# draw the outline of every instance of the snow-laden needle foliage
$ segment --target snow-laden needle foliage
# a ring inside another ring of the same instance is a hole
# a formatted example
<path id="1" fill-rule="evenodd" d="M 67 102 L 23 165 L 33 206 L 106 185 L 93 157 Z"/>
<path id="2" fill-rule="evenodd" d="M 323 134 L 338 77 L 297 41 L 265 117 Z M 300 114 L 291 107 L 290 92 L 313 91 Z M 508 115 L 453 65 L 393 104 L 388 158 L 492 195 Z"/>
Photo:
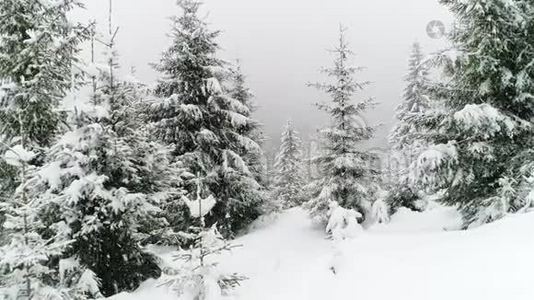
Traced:
<path id="1" fill-rule="evenodd" d="M 436 57 L 442 63 L 447 77 L 443 83 L 437 85 L 432 96 L 444 106 L 442 110 L 431 112 L 421 121 L 427 132 L 427 139 L 434 145 L 419 158 L 417 179 L 427 186 L 442 190 L 442 203 L 458 205 L 464 214 L 466 225 L 475 225 L 496 220 L 506 214 L 532 205 L 530 194 L 532 190 L 534 147 L 533 131 L 534 103 L 534 46 L 533 5 L 531 1 L 509 0 L 471 0 L 467 1 L 443 0 L 444 4 L 451 10 L 457 21 L 456 28 L 449 38 L 457 50 L 454 57 L 443 55 Z"/>
<path id="2" fill-rule="evenodd" d="M 63 118 L 57 108 L 71 87 L 73 82 L 72 69 L 77 62 L 76 55 L 79 50 L 79 45 L 86 35 L 87 29 L 78 24 L 74 24 L 67 18 L 67 14 L 70 10 L 79 5 L 78 1 L 71 0 L 51 1 L 17 0 L 3 0 L 0 4 L 0 74 L 0 131 L 7 138 L 21 136 L 22 127 L 26 132 L 28 143 L 28 147 L 49 145 L 54 139 L 59 124 Z"/>

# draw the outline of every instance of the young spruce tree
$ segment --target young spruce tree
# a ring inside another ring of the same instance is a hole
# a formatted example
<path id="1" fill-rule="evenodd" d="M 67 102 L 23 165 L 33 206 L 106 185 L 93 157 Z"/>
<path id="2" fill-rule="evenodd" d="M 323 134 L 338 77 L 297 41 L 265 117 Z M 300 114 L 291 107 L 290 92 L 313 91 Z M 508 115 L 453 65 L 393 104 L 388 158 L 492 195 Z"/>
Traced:
<path id="1" fill-rule="evenodd" d="M 457 22 L 456 30 L 450 37 L 458 52 L 453 59 L 444 59 L 447 81 L 435 88 L 434 98 L 441 99 L 446 109 L 429 114 L 421 123 L 425 125 L 429 142 L 436 144 L 420 156 L 418 177 L 426 186 L 441 190 L 443 204 L 458 205 L 464 216 L 466 226 L 473 226 L 496 220 L 508 213 L 519 210 L 531 205 L 528 189 L 532 190 L 532 163 L 534 156 L 533 150 L 534 84 L 534 68 L 532 61 L 534 57 L 532 5 L 531 1 L 479 0 L 460 1 L 449 0 L 441 2 L 452 10 Z"/>
<path id="2" fill-rule="evenodd" d="M 208 228 L 205 222 L 205 217 L 217 203 L 217 199 L 210 195 L 206 198 L 202 198 L 201 193 L 202 190 L 200 178 L 197 178 L 197 186 L 196 199 L 192 200 L 184 199 L 185 203 L 192 217 L 198 220 L 198 224 L 194 224 L 190 226 L 190 231 L 192 236 L 193 242 L 188 250 L 180 249 L 175 257 L 178 260 L 182 261 L 177 269 L 173 268 L 169 268 L 166 273 L 160 280 L 174 290 L 178 296 L 186 299 L 205 300 L 217 300 L 227 295 L 229 291 L 240 284 L 240 282 L 246 278 L 235 273 L 231 274 L 222 273 L 218 268 L 218 257 L 224 252 L 228 252 L 237 246 L 229 243 L 225 240 L 214 225 Z"/>
<path id="3" fill-rule="evenodd" d="M 304 185 L 302 148 L 302 144 L 297 132 L 293 127 L 292 123 L 289 120 L 282 133 L 280 149 L 276 157 L 275 166 L 275 172 L 273 197 L 280 202 L 287 208 L 301 205 L 303 200 L 302 198 Z"/>
<path id="4" fill-rule="evenodd" d="M 401 104 L 397 108 L 396 116 L 398 121 L 394 127 L 389 137 L 389 141 L 393 152 L 395 156 L 399 157 L 399 167 L 393 175 L 394 176 L 389 197 L 388 197 L 390 208 L 395 209 L 401 206 L 416 210 L 422 209 L 420 201 L 420 197 L 410 175 L 421 152 L 425 150 L 427 145 L 422 137 L 421 128 L 417 125 L 425 112 L 430 108 L 430 101 L 428 95 L 428 68 L 424 61 L 424 55 L 419 44 L 414 42 L 411 56 L 409 62 L 409 72 L 405 79 L 407 83 Z"/>
<path id="5" fill-rule="evenodd" d="M 47 211 L 51 204 L 44 198 L 37 197 L 30 192 L 35 182 L 36 168 L 29 163 L 37 155 L 25 148 L 25 142 L 24 129 L 21 129 L 22 136 L 20 143 L 10 148 L 3 157 L 8 164 L 16 168 L 20 176 L 20 184 L 13 194 L 12 199 L 7 211 L 7 219 L 4 225 L 9 233 L 9 242 L 0 249 L 0 298 L 8 300 L 28 299 L 79 300 L 100 296 L 98 289 L 98 281 L 92 271 L 73 264 L 68 260 L 61 260 L 62 256 L 73 240 L 68 238 L 70 230 L 63 221 L 48 225 L 44 222 L 43 213 Z M 60 260 L 59 265 L 54 262 Z"/>
<path id="6" fill-rule="evenodd" d="M 327 93 L 331 98 L 331 102 L 319 105 L 320 109 L 328 113 L 331 118 L 331 125 L 321 131 L 323 152 L 313 160 L 317 163 L 320 174 L 320 178 L 311 185 L 313 198 L 306 204 L 310 210 L 312 216 L 326 224 L 328 219 L 329 201 L 334 201 L 344 209 L 353 209 L 362 216 L 359 221 L 366 220 L 369 216 L 377 187 L 375 181 L 377 172 L 373 167 L 373 162 L 376 158 L 374 154 L 366 151 L 362 148 L 361 142 L 368 140 L 373 136 L 374 128 L 368 125 L 363 121 L 362 114 L 374 105 L 373 99 L 358 101 L 353 100 L 356 93 L 362 90 L 369 83 L 356 81 L 355 74 L 359 69 L 348 64 L 352 53 L 345 38 L 345 29 L 341 28 L 338 46 L 333 51 L 335 58 L 333 67 L 324 69 L 325 73 L 332 79 L 331 83 L 320 83 L 311 85 Z"/>
<path id="7" fill-rule="evenodd" d="M 164 76 L 155 90 L 159 99 L 151 106 L 151 123 L 154 135 L 162 141 L 174 147 L 173 153 L 177 160 L 183 162 L 185 170 L 192 174 L 200 174 L 204 193 L 212 195 L 219 200 L 206 219 L 207 226 L 217 224 L 225 237 L 232 236 L 259 216 L 264 194 L 244 153 L 250 153 L 261 151 L 258 143 L 249 136 L 249 130 L 256 122 L 250 118 L 250 108 L 239 100 L 232 97 L 225 85 L 230 76 L 225 63 L 215 56 L 219 47 L 215 41 L 220 32 L 208 30 L 206 23 L 198 17 L 199 2 L 191 0 L 181 0 L 179 4 L 184 13 L 175 19 L 172 32 L 173 44 L 164 54 L 157 68 Z M 177 230 L 187 230 L 193 221 L 184 207 L 181 214 L 174 220 L 173 225 Z M 191 194 L 195 194 L 196 181 L 192 178 L 184 181 L 184 188 Z"/>

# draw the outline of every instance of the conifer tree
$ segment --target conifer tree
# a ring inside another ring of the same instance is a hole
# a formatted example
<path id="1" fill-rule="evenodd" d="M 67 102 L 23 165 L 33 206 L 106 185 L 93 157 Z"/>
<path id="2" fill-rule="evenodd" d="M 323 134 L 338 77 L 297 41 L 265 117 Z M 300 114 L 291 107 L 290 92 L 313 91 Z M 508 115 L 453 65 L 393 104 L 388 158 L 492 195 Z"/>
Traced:
<path id="1" fill-rule="evenodd" d="M 10 146 L 15 145 L 22 134 L 22 127 L 26 132 L 26 149 L 36 150 L 47 146 L 53 141 L 63 117 L 58 109 L 59 103 L 69 91 L 73 82 L 72 69 L 77 61 L 78 44 L 86 37 L 86 29 L 80 25 L 72 23 L 66 16 L 69 11 L 79 5 L 77 1 L 65 0 L 56 3 L 27 0 L 7 0 L 0 3 L 0 70 L 0 140 L 6 145 L 0 146 L 0 154 L 6 152 Z M 0 160 L 0 228 L 2 223 L 2 201 L 11 197 L 18 184 L 17 169 Z M 37 163 L 41 155 L 37 155 L 31 164 Z"/>
<path id="2" fill-rule="evenodd" d="M 166 285 L 170 286 L 179 296 L 187 299 L 210 300 L 216 300 L 228 294 L 229 291 L 239 285 L 246 278 L 236 273 L 230 274 L 221 273 L 217 268 L 218 264 L 217 256 L 220 256 L 224 252 L 228 252 L 239 246 L 228 243 L 218 231 L 215 225 L 209 228 L 206 228 L 205 217 L 216 204 L 217 200 L 211 195 L 205 198 L 202 197 L 202 192 L 201 181 L 197 177 L 197 186 L 196 199 L 192 201 L 185 199 L 186 205 L 192 217 L 198 220 L 198 224 L 192 225 L 189 231 L 193 234 L 193 243 L 188 250 L 180 249 L 175 259 L 182 261 L 178 269 L 170 268 L 167 272 L 160 280 Z"/>
<path id="3" fill-rule="evenodd" d="M 61 223 L 68 227 L 67 234 L 62 238 L 73 241 L 63 253 L 63 258 L 76 259 L 77 263 L 95 273 L 100 283 L 100 289 L 103 294 L 108 296 L 124 290 L 133 290 L 146 278 L 159 276 L 159 269 L 153 257 L 142 250 L 139 245 L 142 225 L 152 221 L 158 210 L 150 192 L 139 190 L 144 184 L 143 172 L 155 164 L 165 163 L 165 160 L 154 160 L 147 166 L 140 161 L 152 153 L 141 153 L 144 149 L 133 148 L 128 139 L 117 135 L 101 114 L 105 109 L 99 107 L 92 113 L 86 110 L 83 117 L 77 117 L 84 121 L 71 131 L 66 132 L 47 154 L 46 163 L 37 171 L 31 191 L 33 197 L 38 197 L 41 201 L 49 203 L 44 212 L 47 217 L 43 222 L 51 229 L 49 234 L 56 234 L 54 224 Z"/>
<path id="4" fill-rule="evenodd" d="M 256 122 L 250 118 L 250 108 L 233 97 L 226 86 L 230 77 L 226 63 L 217 58 L 218 44 L 214 41 L 220 32 L 208 30 L 206 23 L 198 17 L 200 2 L 189 0 L 178 1 L 183 14 L 175 19 L 172 32 L 173 44 L 164 54 L 157 68 L 164 76 L 156 88 L 158 98 L 151 108 L 150 119 L 154 135 L 161 141 L 175 147 L 173 153 L 177 161 L 182 161 L 187 172 L 193 174 L 200 174 L 203 186 L 218 199 L 217 204 L 206 218 L 207 226 L 217 223 L 222 234 L 227 237 L 233 235 L 259 216 L 263 197 L 262 186 L 258 183 L 250 164 L 242 154 L 261 151 L 258 143 L 248 136 L 248 131 Z M 194 220 L 186 215 L 178 217 L 173 223 L 173 227 L 185 231 Z M 184 181 L 184 188 L 190 194 L 194 194 L 195 184 L 192 179 Z"/>
<path id="5" fill-rule="evenodd" d="M 27 190 L 31 184 L 30 176 L 35 168 L 29 162 L 35 157 L 35 153 L 24 148 L 24 136 L 18 144 L 8 149 L 4 156 L 6 163 L 14 167 L 19 171 L 20 183 L 14 194 L 7 211 L 7 220 L 4 225 L 9 231 L 9 240 L 7 244 L 0 248 L 0 296 L 5 300 L 26 299 L 84 299 L 88 296 L 98 294 L 97 283 L 93 273 L 88 270 L 78 269 L 79 273 L 75 276 L 71 273 L 59 279 L 61 270 L 55 268 L 49 264 L 50 260 L 60 258 L 62 253 L 68 246 L 70 241 L 60 238 L 56 240 L 42 236 L 47 227 L 42 221 L 41 214 L 48 204 L 38 199 L 29 197 Z M 66 229 L 63 223 L 54 224 L 58 236 L 66 234 Z"/>
<path id="6" fill-rule="evenodd" d="M 327 93 L 331 98 L 331 103 L 320 104 L 319 108 L 330 115 L 330 126 L 321 131 L 323 152 L 313 160 L 317 163 L 320 174 L 320 178 L 311 185 L 313 198 L 307 204 L 312 216 L 325 224 L 328 219 L 329 201 L 334 201 L 344 209 L 353 209 L 362 216 L 360 222 L 368 218 L 377 188 L 374 179 L 378 172 L 373 167 L 372 162 L 376 159 L 375 155 L 366 151 L 362 148 L 361 143 L 371 138 L 374 132 L 374 128 L 364 123 L 361 115 L 375 104 L 372 99 L 357 101 L 353 97 L 367 86 L 368 82 L 358 82 L 355 78 L 355 74 L 360 68 L 349 66 L 349 60 L 352 53 L 345 38 L 345 29 L 341 27 L 338 47 L 333 50 L 335 58 L 333 67 L 324 69 L 324 72 L 333 82 L 312 84 L 318 89 Z"/>
<path id="7" fill-rule="evenodd" d="M 16 168 L 20 176 L 20 184 L 14 193 L 7 207 L 7 219 L 4 225 L 9 233 L 9 240 L 7 244 L 0 248 L 0 296 L 5 300 L 26 299 L 51 299 L 55 300 L 74 299 L 88 299 L 88 297 L 99 296 L 98 281 L 92 271 L 79 266 L 68 265 L 62 257 L 72 240 L 64 237 L 69 234 L 69 229 L 63 221 L 52 224 L 45 224 L 42 214 L 47 211 L 50 204 L 43 198 L 36 197 L 30 191 L 35 182 L 36 167 L 30 164 L 36 154 L 25 148 L 25 141 L 24 128 L 21 129 L 22 134 L 18 144 L 8 149 L 3 158 L 6 163 Z M 59 266 L 50 262 L 60 259 Z"/>
<path id="8" fill-rule="evenodd" d="M 289 120 L 282 133 L 280 149 L 276 157 L 275 167 L 276 173 L 274 180 L 274 188 L 273 197 L 279 201 L 287 208 L 297 206 L 302 203 L 303 190 L 304 184 L 303 169 L 302 144 L 297 132 L 293 127 L 292 123 Z"/>
<path id="9" fill-rule="evenodd" d="M 428 68 L 424 61 L 424 56 L 418 43 L 414 43 L 409 63 L 409 72 L 406 78 L 406 86 L 401 104 L 397 107 L 396 117 L 398 121 L 394 127 L 390 135 L 389 140 L 393 153 L 400 158 L 399 167 L 395 172 L 389 197 L 388 198 L 390 206 L 394 209 L 402 206 L 417 210 L 421 209 L 421 200 L 416 188 L 410 178 L 410 173 L 412 172 L 418 157 L 425 148 L 427 143 L 422 139 L 421 128 L 417 125 L 425 112 L 430 108 L 430 101 L 428 95 Z"/>
<path id="10" fill-rule="evenodd" d="M 0 251 L 0 282 L 2 299 L 20 299 L 27 297 L 37 299 L 82 299 L 91 292 L 95 282 L 91 274 L 80 269 L 74 278 L 72 273 L 62 276 L 57 268 L 48 263 L 52 260 L 58 259 L 68 243 L 64 239 L 58 242 L 50 241 L 43 233 L 46 228 L 42 219 L 42 212 L 49 204 L 31 196 L 28 191 L 34 169 L 42 162 L 42 154 L 53 141 L 64 118 L 58 109 L 59 104 L 74 85 L 76 79 L 73 75 L 73 69 L 77 64 L 78 45 L 85 39 L 87 30 L 79 24 L 72 23 L 67 16 L 68 12 L 80 4 L 76 1 L 65 0 L 53 2 L 45 1 L 7 0 L 0 3 L 0 100 L 0 132 L 1 152 L 4 159 L 0 163 L 0 214 L 6 213 L 6 222 L 0 226 L 7 229 L 7 242 Z M 58 233 L 62 229 L 58 223 Z"/>
<path id="11" fill-rule="evenodd" d="M 459 206 L 464 216 L 466 226 L 486 223 L 529 205 L 528 194 L 523 191 L 532 172 L 533 150 L 534 83 L 533 48 L 532 14 L 532 5 L 526 1 L 481 0 L 459 1 L 442 1 L 455 15 L 457 26 L 450 39 L 459 52 L 452 58 L 442 55 L 438 61 L 443 62 L 447 81 L 435 87 L 434 99 L 442 99 L 443 110 L 429 113 L 421 123 L 425 125 L 428 140 L 435 144 L 419 158 L 419 173 L 417 177 L 428 187 L 442 190 L 442 203 Z"/>
<path id="12" fill-rule="evenodd" d="M 88 74 L 96 80 L 87 105 L 77 107 L 72 117 L 72 130 L 67 131 L 47 152 L 44 165 L 35 172 L 29 191 L 33 197 L 48 204 L 42 213 L 45 217 L 42 221 L 49 229 L 42 234 L 56 242 L 68 241 L 68 247 L 61 252 L 61 258 L 94 273 L 99 283 L 98 287 L 103 295 L 109 296 L 124 290 L 132 290 L 149 277 L 159 277 L 160 270 L 155 258 L 139 245 L 153 235 L 162 236 L 167 226 L 161 209 L 169 198 L 181 197 L 180 189 L 174 187 L 180 183 L 181 169 L 170 162 L 170 148 L 151 141 L 148 130 L 141 125 L 138 111 L 141 99 L 136 98 L 142 95 L 135 83 L 122 82 L 116 75 L 117 61 L 114 51 L 115 32 L 110 32 L 109 42 L 104 43 L 108 50 L 106 58 L 107 66 L 96 68 L 97 74 Z M 57 230 L 57 224 L 61 224 L 66 229 L 61 235 Z"/>

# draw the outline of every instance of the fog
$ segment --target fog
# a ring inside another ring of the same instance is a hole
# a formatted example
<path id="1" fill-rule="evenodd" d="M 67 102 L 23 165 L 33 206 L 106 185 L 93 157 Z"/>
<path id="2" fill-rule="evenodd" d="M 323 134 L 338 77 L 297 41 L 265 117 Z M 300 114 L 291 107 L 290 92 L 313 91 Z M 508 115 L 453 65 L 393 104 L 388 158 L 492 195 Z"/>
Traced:
<path id="1" fill-rule="evenodd" d="M 376 146 L 387 147 L 386 136 L 394 121 L 394 111 L 401 98 L 411 44 L 417 40 L 428 54 L 444 46 L 444 40 L 430 38 L 425 29 L 431 20 L 442 20 L 446 25 L 450 18 L 448 12 L 435 0 L 376 0 L 372 1 L 354 0 L 205 0 L 202 12 L 213 29 L 222 30 L 219 42 L 222 48 L 221 57 L 230 61 L 240 60 L 259 108 L 255 115 L 264 125 L 265 134 L 271 139 L 267 143 L 268 148 L 276 145 L 282 126 L 291 118 L 305 140 L 327 121 L 327 117 L 313 106 L 315 102 L 329 100 L 322 94 L 306 86 L 306 82 L 316 82 L 325 78 L 317 70 L 331 63 L 331 56 L 326 50 L 335 46 L 340 23 L 349 28 L 347 37 L 355 54 L 354 64 L 367 68 L 357 76 L 363 80 L 368 80 L 373 83 L 360 97 L 373 96 L 380 105 L 367 116 L 370 122 L 383 124 L 373 142 Z M 148 63 L 157 62 L 161 53 L 169 44 L 170 16 L 181 13 L 173 0 L 114 0 L 113 23 L 120 27 L 118 36 L 117 45 L 123 71 L 135 66 L 137 78 L 152 84 L 159 76 Z M 108 12 L 108 0 L 89 0 L 86 11 L 78 13 L 83 18 L 94 17 L 104 30 Z"/>

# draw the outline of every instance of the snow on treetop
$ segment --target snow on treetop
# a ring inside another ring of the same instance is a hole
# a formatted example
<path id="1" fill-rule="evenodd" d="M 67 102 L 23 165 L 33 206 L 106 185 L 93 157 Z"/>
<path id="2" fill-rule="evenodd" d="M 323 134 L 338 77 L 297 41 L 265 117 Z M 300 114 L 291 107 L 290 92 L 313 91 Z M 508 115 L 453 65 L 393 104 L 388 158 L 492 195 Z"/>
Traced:
<path id="1" fill-rule="evenodd" d="M 189 209 L 190 213 L 192 217 L 197 218 L 203 217 L 208 214 L 215 205 L 217 201 L 216 200 L 211 194 L 210 196 L 204 199 L 202 199 L 190 200 L 184 197 L 183 200 Z"/>
<path id="2" fill-rule="evenodd" d="M 34 152 L 27 150 L 22 147 L 22 145 L 16 145 L 16 146 L 9 148 L 4 155 L 4 159 L 6 163 L 12 166 L 21 166 L 23 161 L 24 162 L 28 162 L 32 160 L 35 156 L 36 155 Z"/>

